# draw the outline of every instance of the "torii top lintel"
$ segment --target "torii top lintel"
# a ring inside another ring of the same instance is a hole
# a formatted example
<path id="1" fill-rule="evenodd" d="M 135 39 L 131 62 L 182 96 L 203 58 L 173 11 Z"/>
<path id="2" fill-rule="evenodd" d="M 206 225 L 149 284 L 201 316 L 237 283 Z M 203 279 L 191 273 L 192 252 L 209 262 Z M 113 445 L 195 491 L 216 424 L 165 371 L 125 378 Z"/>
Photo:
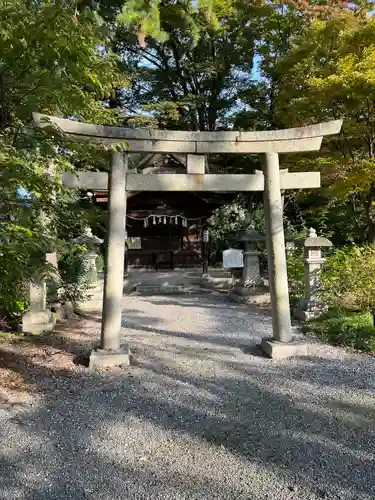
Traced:
<path id="1" fill-rule="evenodd" d="M 336 134 L 341 130 L 342 120 L 336 120 L 302 127 L 279 130 L 242 132 L 236 131 L 203 132 L 191 131 L 176 131 L 96 125 L 34 113 L 33 114 L 34 122 L 37 127 L 44 127 L 52 124 L 68 135 L 79 139 L 109 145 L 124 142 L 123 148 L 129 152 L 170 153 L 204 154 L 217 153 L 282 153 L 312 151 L 319 150 L 324 136 Z"/>

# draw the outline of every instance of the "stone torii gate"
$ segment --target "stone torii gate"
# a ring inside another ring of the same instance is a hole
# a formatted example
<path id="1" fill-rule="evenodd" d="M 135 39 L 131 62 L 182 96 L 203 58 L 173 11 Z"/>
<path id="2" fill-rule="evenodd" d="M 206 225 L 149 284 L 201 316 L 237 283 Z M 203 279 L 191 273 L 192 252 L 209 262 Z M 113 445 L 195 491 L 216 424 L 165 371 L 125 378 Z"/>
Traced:
<path id="1" fill-rule="evenodd" d="M 264 339 L 262 344 L 264 351 L 271 357 L 286 357 L 299 352 L 299 346 L 294 343 L 292 338 L 283 223 L 282 190 L 320 187 L 320 172 L 288 173 L 279 169 L 279 153 L 303 152 L 319 150 L 324 136 L 339 133 L 343 121 L 337 120 L 304 127 L 274 131 L 246 132 L 226 131 L 208 132 L 156 130 L 94 125 L 33 113 L 35 126 L 41 127 L 53 125 L 75 140 L 84 140 L 108 146 L 121 143 L 124 152 L 112 152 L 109 174 L 100 172 L 65 173 L 63 180 L 66 187 L 109 191 L 109 214 L 108 243 L 103 302 L 103 312 L 100 349 L 92 352 L 90 360 L 91 365 L 117 365 L 129 363 L 130 348 L 120 347 L 123 287 L 127 191 L 220 191 L 233 192 L 264 191 L 264 203 L 267 237 L 269 279 L 272 307 L 273 339 Z M 251 175 L 205 174 L 205 155 L 218 153 L 261 154 L 265 157 L 263 171 Z M 138 152 L 153 153 L 175 153 L 186 158 L 187 174 L 134 174 L 127 171 L 129 154 Z"/>

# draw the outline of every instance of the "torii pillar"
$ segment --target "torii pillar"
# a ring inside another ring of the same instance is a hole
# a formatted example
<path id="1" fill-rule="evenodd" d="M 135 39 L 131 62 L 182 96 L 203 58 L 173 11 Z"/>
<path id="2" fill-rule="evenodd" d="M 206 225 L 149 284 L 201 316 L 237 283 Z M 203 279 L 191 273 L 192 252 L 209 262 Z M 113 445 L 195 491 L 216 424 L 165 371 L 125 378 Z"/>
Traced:
<path id="1" fill-rule="evenodd" d="M 132 129 L 122 127 L 100 126 L 34 114 L 34 122 L 39 127 L 54 125 L 68 136 L 72 136 L 77 140 L 83 140 L 113 146 L 120 145 L 127 153 L 113 152 L 112 157 L 110 175 L 105 172 L 93 172 L 65 173 L 63 180 L 66 187 L 102 190 L 109 189 L 109 227 L 103 309 L 101 344 L 100 349 L 93 352 L 90 359 L 90 366 L 116 365 L 129 364 L 130 356 L 129 347 L 120 347 L 122 310 L 126 209 L 126 191 L 188 191 L 199 192 L 210 191 L 217 192 L 224 191 L 235 192 L 264 191 L 264 204 L 266 221 L 269 279 L 272 304 L 273 338 L 263 339 L 262 346 L 268 356 L 280 358 L 304 353 L 305 346 L 292 341 L 283 221 L 282 192 L 287 189 L 315 188 L 320 186 L 320 172 L 290 173 L 279 169 L 279 153 L 287 153 L 319 150 L 324 136 L 338 133 L 343 125 L 341 120 L 292 129 L 257 132 L 202 132 Z M 187 174 L 134 174 L 127 171 L 127 154 L 135 152 L 180 154 L 186 158 Z M 263 173 L 248 175 L 205 174 L 205 155 L 218 153 L 231 154 L 262 154 L 265 158 Z"/>
<path id="2" fill-rule="evenodd" d="M 284 357 L 295 354 L 296 349 L 300 348 L 298 344 L 292 343 L 292 335 L 288 283 L 283 218 L 283 204 L 280 181 L 279 155 L 275 153 L 267 153 L 265 157 L 264 174 L 265 181 L 264 196 L 264 208 L 266 227 L 266 233 L 269 287 L 271 298 L 273 334 L 273 339 L 263 339 L 261 348 L 271 357 Z"/>
<path id="3" fill-rule="evenodd" d="M 120 339 L 122 316 L 123 287 L 126 228 L 126 209 L 127 205 L 126 176 L 128 164 L 128 155 L 120 152 L 111 152 L 111 165 L 108 182 L 109 196 L 109 201 L 108 205 L 109 213 L 107 247 L 105 267 L 103 302 L 103 316 L 101 328 L 101 338 L 100 349 L 95 350 L 90 354 L 90 367 L 113 365 L 130 365 L 130 353 L 129 346 L 120 346 Z"/>

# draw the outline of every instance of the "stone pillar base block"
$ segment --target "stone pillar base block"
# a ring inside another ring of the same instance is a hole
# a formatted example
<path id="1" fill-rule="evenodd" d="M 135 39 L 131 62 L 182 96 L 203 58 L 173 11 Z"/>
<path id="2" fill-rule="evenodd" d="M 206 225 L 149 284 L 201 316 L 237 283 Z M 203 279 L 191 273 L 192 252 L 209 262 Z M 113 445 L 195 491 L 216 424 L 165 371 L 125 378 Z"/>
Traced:
<path id="1" fill-rule="evenodd" d="M 260 285 L 255 287 L 246 287 L 240 284 L 235 284 L 233 287 L 232 291 L 236 294 L 242 296 L 248 296 L 255 295 L 253 296 L 263 295 L 267 293 L 269 293 L 269 289 L 264 286 Z"/>
<path id="2" fill-rule="evenodd" d="M 34 334 L 38 334 L 42 333 L 46 331 L 52 331 L 56 324 L 56 319 L 55 315 L 49 310 L 44 310 L 42 311 L 29 311 L 23 315 L 22 320 L 21 331 L 24 333 Z"/>
<path id="3" fill-rule="evenodd" d="M 58 322 L 63 322 L 72 318 L 74 312 L 74 308 L 73 304 L 69 301 L 66 302 L 62 304 L 57 302 L 58 303 L 51 304 L 51 309 L 54 314 L 55 314 L 56 320 Z"/>
<path id="4" fill-rule="evenodd" d="M 302 321 L 307 322 L 318 317 L 323 313 L 321 312 L 312 312 L 301 310 L 297 308 L 295 308 L 293 312 L 294 317 Z"/>
<path id="5" fill-rule="evenodd" d="M 229 275 L 229 277 L 222 277 L 210 276 L 211 275 L 204 277 L 201 278 L 201 282 L 200 287 L 205 288 L 216 290 L 228 290 L 231 288 L 232 284 L 232 279 Z"/>
<path id="6" fill-rule="evenodd" d="M 323 302 L 319 300 L 315 299 L 301 299 L 297 304 L 293 311 L 294 318 L 304 321 L 309 321 L 316 318 L 320 316 L 328 311 L 327 305 Z"/>
<path id="7" fill-rule="evenodd" d="M 121 349 L 115 350 L 97 349 L 91 352 L 89 363 L 89 367 L 90 369 L 110 367 L 126 366 L 130 366 L 130 358 L 131 354 L 129 345 L 125 345 L 120 348 Z"/>
<path id="8" fill-rule="evenodd" d="M 262 340 L 261 347 L 263 351 L 269 358 L 276 359 L 285 359 L 290 357 L 299 356 L 307 356 L 309 344 L 300 342 L 294 339 L 290 342 L 283 342 L 277 341 L 272 338 L 263 338 Z"/>
<path id="9" fill-rule="evenodd" d="M 230 291 L 228 295 L 230 300 L 239 303 L 246 304 L 250 306 L 269 307 L 271 303 L 270 293 L 266 290 L 263 294 L 258 290 L 257 293 L 246 295 L 238 294 L 234 291 Z"/>

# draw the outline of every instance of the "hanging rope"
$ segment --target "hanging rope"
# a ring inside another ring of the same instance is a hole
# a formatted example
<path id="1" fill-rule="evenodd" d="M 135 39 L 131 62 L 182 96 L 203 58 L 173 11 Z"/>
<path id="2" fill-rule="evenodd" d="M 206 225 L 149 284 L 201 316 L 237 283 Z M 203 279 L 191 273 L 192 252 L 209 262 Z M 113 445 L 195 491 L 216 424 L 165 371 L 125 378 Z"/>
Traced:
<path id="1" fill-rule="evenodd" d="M 171 224 L 178 225 L 180 220 L 182 227 L 188 227 L 188 221 L 196 221 L 204 219 L 204 217 L 191 218 L 187 218 L 182 215 L 165 216 L 161 216 L 156 214 L 151 214 L 145 217 L 139 217 L 127 216 L 128 219 L 143 221 L 143 227 L 145 228 L 149 227 L 151 220 L 153 225 L 162 224 L 166 225 L 167 223 Z"/>

